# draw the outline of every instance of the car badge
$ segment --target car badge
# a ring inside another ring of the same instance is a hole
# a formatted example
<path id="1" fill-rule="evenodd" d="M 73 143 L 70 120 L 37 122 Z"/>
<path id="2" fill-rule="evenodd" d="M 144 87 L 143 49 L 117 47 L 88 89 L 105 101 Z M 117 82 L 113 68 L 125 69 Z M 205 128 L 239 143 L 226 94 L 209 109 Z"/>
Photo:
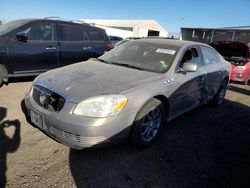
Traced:
<path id="1" fill-rule="evenodd" d="M 39 98 L 40 103 L 44 106 L 46 101 L 46 99 L 47 97 L 45 92 L 43 91 L 41 91 Z"/>

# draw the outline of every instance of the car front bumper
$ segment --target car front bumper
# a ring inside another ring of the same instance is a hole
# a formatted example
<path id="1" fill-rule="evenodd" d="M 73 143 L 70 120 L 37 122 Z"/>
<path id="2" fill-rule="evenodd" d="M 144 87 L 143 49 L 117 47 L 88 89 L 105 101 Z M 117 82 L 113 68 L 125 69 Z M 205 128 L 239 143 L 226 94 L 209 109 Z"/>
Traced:
<path id="1" fill-rule="evenodd" d="M 241 71 L 233 70 L 231 73 L 231 75 L 230 80 L 234 81 L 243 82 L 245 81 L 247 76 L 246 71 Z"/>
<path id="2" fill-rule="evenodd" d="M 29 92 L 25 97 L 25 105 L 27 112 L 28 119 L 31 120 L 31 113 L 35 114 L 41 118 L 41 123 L 37 124 L 32 123 L 46 134 L 55 140 L 71 148 L 80 150 L 85 148 L 94 146 L 127 138 L 129 134 L 131 125 L 133 123 L 136 112 L 132 112 L 124 114 L 120 114 L 116 116 L 105 118 L 96 118 L 74 115 L 72 112 L 76 105 L 75 103 L 66 102 L 64 106 L 60 112 L 53 112 L 46 109 L 38 105 L 33 98 Z"/>

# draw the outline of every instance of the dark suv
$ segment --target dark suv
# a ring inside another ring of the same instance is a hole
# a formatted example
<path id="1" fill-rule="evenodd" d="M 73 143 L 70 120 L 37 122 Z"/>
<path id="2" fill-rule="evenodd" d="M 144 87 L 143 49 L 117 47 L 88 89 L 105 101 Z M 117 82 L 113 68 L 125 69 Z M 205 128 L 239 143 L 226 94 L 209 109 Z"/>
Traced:
<path id="1" fill-rule="evenodd" d="M 66 21 L 44 18 L 46 19 L 29 19 L 17 20 L 1 25 L 0 26 L 0 85 L 3 81 L 7 82 L 9 77 L 30 76 L 37 75 L 48 70 L 59 67 L 93 58 L 99 57 L 101 55 L 105 52 L 113 48 L 113 47 L 104 29 L 95 27 L 85 23 L 77 23 L 73 21 Z"/>

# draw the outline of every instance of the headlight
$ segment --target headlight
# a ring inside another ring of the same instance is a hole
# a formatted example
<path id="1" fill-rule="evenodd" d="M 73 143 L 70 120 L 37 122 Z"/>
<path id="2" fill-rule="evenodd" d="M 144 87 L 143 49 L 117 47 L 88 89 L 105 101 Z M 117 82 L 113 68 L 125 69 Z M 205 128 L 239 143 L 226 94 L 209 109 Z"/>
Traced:
<path id="1" fill-rule="evenodd" d="M 235 70 L 239 70 L 240 71 L 245 69 L 245 66 L 237 66 L 236 65 Z"/>
<path id="2" fill-rule="evenodd" d="M 106 117 L 118 115 L 127 103 L 127 98 L 123 95 L 101 95 L 103 96 L 92 97 L 81 102 L 77 105 L 73 111 L 73 114 L 86 116 L 91 117 Z"/>

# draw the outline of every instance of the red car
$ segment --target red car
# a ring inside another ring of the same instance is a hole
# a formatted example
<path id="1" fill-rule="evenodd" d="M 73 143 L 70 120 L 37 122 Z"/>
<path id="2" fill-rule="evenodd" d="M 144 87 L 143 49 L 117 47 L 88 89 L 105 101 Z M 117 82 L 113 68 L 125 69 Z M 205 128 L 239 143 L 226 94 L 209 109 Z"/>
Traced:
<path id="1" fill-rule="evenodd" d="M 209 44 L 213 47 L 228 61 L 232 64 L 230 80 L 233 81 L 243 82 L 244 83 L 250 85 L 250 54 L 249 47 L 246 45 L 240 42 L 232 41 L 219 41 Z"/>

